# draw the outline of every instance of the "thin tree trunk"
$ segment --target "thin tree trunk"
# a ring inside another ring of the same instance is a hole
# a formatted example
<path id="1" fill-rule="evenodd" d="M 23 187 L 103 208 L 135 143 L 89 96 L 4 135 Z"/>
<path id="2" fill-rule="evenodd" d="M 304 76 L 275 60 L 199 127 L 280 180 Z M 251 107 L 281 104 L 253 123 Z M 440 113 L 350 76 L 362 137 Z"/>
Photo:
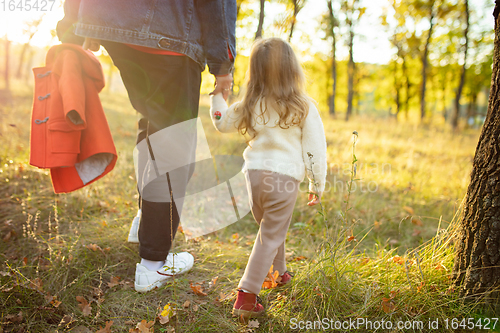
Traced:
<path id="1" fill-rule="evenodd" d="M 299 9 L 298 6 L 298 1 L 300 0 L 292 0 L 293 5 L 294 9 L 293 14 L 288 40 L 288 42 L 291 42 L 291 38 L 292 38 L 296 21 L 296 18 L 298 14 Z"/>
<path id="2" fill-rule="evenodd" d="M 354 82 L 355 64 L 353 58 L 353 44 L 354 34 L 352 25 L 351 24 L 349 35 L 349 51 L 348 74 L 348 97 L 347 104 L 346 121 L 348 121 L 352 113 L 353 106 L 354 86 Z"/>
<path id="3" fill-rule="evenodd" d="M 466 23 L 466 27 L 464 33 L 465 40 L 464 49 L 464 64 L 463 64 L 460 78 L 460 82 L 456 94 L 454 106 L 454 112 L 452 122 L 452 126 L 455 131 L 458 127 L 458 123 L 460 112 L 460 100 L 465 81 L 466 69 L 468 46 L 469 16 L 469 11 L 468 0 L 464 0 L 465 8 Z"/>
<path id="4" fill-rule="evenodd" d="M 262 37 L 262 32 L 265 14 L 265 0 L 260 0 L 260 9 L 259 22 L 257 30 L 255 36 L 255 40 Z"/>
<path id="5" fill-rule="evenodd" d="M 406 88 L 406 95 L 404 107 L 406 120 L 408 120 L 409 104 L 410 96 L 411 82 L 408 73 L 406 63 L 406 56 L 404 56 L 403 58 L 402 69 L 404 78 L 405 76 Z"/>
<path id="6" fill-rule="evenodd" d="M 496 0 L 496 4 L 494 12 L 495 22 L 495 32 L 492 81 L 490 91 L 487 116 L 481 133 L 473 162 L 473 168 L 471 174 L 471 180 L 468 190 L 459 232 L 456 243 L 456 253 L 453 274 L 453 283 L 463 297 L 478 296 L 493 289 L 497 290 L 500 285 L 500 132 L 500 21 L 498 15 L 500 11 L 500 0 Z M 498 290 L 494 294 L 484 295 L 498 304 L 499 298 Z"/>
<path id="7" fill-rule="evenodd" d="M 20 79 L 22 75 L 22 72 L 25 56 L 29 46 L 29 42 L 28 42 L 23 45 L 20 56 L 19 57 L 19 61 L 18 68 L 16 74 L 16 78 Z"/>
<path id="8" fill-rule="evenodd" d="M 10 75 L 9 71 L 10 67 L 10 44 L 11 42 L 5 37 L 5 68 L 4 75 L 5 85 L 5 89 L 8 93 L 10 90 Z"/>
<path id="9" fill-rule="evenodd" d="M 430 43 L 432 36 L 434 25 L 434 16 L 435 18 L 434 6 L 435 0 L 431 0 L 431 10 L 429 22 L 430 22 L 430 27 L 428 31 L 428 35 L 426 41 L 422 58 L 422 76 L 420 108 L 421 108 L 421 119 L 424 119 L 426 112 L 425 102 L 426 84 L 427 77 L 428 59 L 428 52 Z"/>
<path id="10" fill-rule="evenodd" d="M 396 112 L 395 116 L 396 120 L 398 119 L 398 115 L 401 109 L 400 95 L 401 85 L 398 78 L 397 71 L 397 60 L 394 64 L 394 86 L 396 93 L 395 99 L 396 107 Z"/>
<path id="11" fill-rule="evenodd" d="M 331 34 L 332 38 L 332 64 L 331 75 L 333 82 L 332 94 L 329 101 L 329 111 L 330 115 L 335 116 L 335 99 L 336 95 L 337 75 L 336 52 L 336 35 L 334 30 L 335 26 L 335 18 L 332 4 L 332 0 L 329 0 L 327 3 L 329 11 L 329 18 L 331 26 L 329 30 Z"/>

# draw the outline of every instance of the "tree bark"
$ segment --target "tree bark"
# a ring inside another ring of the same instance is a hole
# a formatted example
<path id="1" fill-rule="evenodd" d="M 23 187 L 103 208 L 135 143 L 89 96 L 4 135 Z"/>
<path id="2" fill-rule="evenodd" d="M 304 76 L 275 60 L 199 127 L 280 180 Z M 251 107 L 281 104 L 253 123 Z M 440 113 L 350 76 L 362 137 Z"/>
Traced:
<path id="1" fill-rule="evenodd" d="M 432 36 L 434 25 L 434 16 L 435 18 L 434 6 L 435 0 L 430 0 L 429 5 L 430 3 L 430 16 L 429 20 L 430 24 L 422 58 L 422 80 L 420 96 L 421 98 L 420 102 L 421 112 L 421 119 L 424 119 L 426 112 L 425 104 L 426 82 L 427 78 L 428 58 L 428 52 L 430 43 Z"/>
<path id="2" fill-rule="evenodd" d="M 298 14 L 299 10 L 299 6 L 298 1 L 300 0 L 292 0 L 293 6 L 293 15 L 291 23 L 290 31 L 288 39 L 288 42 L 291 42 L 291 38 L 292 38 L 296 21 L 296 18 Z"/>
<path id="3" fill-rule="evenodd" d="M 351 116 L 353 107 L 354 85 L 355 64 L 353 58 L 353 44 L 354 34 L 352 24 L 351 25 L 349 35 L 349 51 L 348 74 L 348 97 L 347 104 L 346 121 L 348 121 L 350 116 Z"/>
<path id="4" fill-rule="evenodd" d="M 10 75 L 9 71 L 10 67 L 10 44 L 11 42 L 5 36 L 5 69 L 4 73 L 5 89 L 8 93 L 10 90 Z"/>
<path id="5" fill-rule="evenodd" d="M 461 221 L 456 244 L 456 257 L 454 265 L 453 284 L 459 291 L 461 295 L 467 297 L 478 296 L 500 286 L 500 22 L 498 15 L 500 8 L 500 0 L 496 0 L 494 15 L 495 21 L 495 36 L 494 45 L 493 68 L 487 115 L 479 140 L 474 158 L 470 184 L 468 188 L 463 217 Z M 497 291 L 495 295 L 491 293 L 489 299 L 498 302 L 500 298 Z"/>
<path id="6" fill-rule="evenodd" d="M 468 0 L 464 0 L 465 9 L 466 25 L 464 32 L 465 41 L 464 46 L 464 62 L 461 73 L 459 85 L 457 90 L 455 99 L 454 104 L 454 112 L 452 120 L 452 126 L 455 131 L 458 127 L 458 123 L 460 112 L 460 100 L 464 85 L 465 79 L 468 48 L 469 38 L 468 40 L 469 22 L 469 18 L 470 14 L 469 11 Z"/>
<path id="7" fill-rule="evenodd" d="M 336 21 L 333 10 L 332 0 L 328 0 L 327 3 L 329 11 L 329 15 L 330 27 L 329 31 L 332 37 L 332 61 L 331 76 L 333 80 L 332 94 L 329 100 L 329 111 L 330 115 L 335 116 L 335 99 L 336 95 L 337 75 L 336 52 L 336 36 L 335 31 Z"/>
<path id="8" fill-rule="evenodd" d="M 259 22 L 257 30 L 255 36 L 255 40 L 262 37 L 262 32 L 265 14 L 265 0 L 260 0 L 260 9 Z"/>

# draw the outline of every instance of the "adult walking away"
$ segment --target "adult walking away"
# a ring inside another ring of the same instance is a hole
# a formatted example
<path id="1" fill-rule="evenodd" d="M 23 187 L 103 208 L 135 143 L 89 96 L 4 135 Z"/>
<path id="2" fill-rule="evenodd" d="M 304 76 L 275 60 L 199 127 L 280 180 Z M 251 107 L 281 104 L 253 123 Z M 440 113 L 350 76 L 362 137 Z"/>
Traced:
<path id="1" fill-rule="evenodd" d="M 190 271 L 194 261 L 193 256 L 186 252 L 171 254 L 170 250 L 179 222 L 182 202 L 174 201 L 172 197 L 183 198 L 186 185 L 194 171 L 196 142 L 196 130 L 190 130 L 193 126 L 182 125 L 194 121 L 195 125 L 198 113 L 201 79 L 201 73 L 207 64 L 216 81 L 216 87 L 213 93 L 222 93 L 226 100 L 232 83 L 232 71 L 235 53 L 236 0 L 167 0 L 157 1 L 135 0 L 65 0 L 65 16 L 57 25 L 58 38 L 64 43 L 79 44 L 94 51 L 99 50 L 99 42 L 106 49 L 120 73 L 132 105 L 141 115 L 138 126 L 137 145 L 147 148 L 139 151 L 139 164 L 153 165 L 157 175 L 146 182 L 143 174 L 138 174 L 139 211 L 135 221 L 140 221 L 138 233 L 140 262 L 136 266 L 135 289 L 141 293 L 163 285 L 170 276 Z M 159 173 L 161 163 L 179 164 L 178 168 L 171 168 L 165 173 Z"/>

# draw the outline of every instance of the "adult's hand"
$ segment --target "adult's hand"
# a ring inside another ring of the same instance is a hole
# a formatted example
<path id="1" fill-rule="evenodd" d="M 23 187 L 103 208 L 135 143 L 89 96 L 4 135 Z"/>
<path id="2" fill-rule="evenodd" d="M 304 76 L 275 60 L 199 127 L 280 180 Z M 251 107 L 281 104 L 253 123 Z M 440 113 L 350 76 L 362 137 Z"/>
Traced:
<path id="1" fill-rule="evenodd" d="M 226 74 L 228 75 L 220 76 L 215 76 L 215 87 L 214 91 L 211 92 L 210 95 L 214 95 L 218 93 L 222 93 L 223 94 L 223 98 L 227 101 L 232 86 L 233 80 L 232 74 Z"/>
<path id="2" fill-rule="evenodd" d="M 98 39 L 90 38 L 86 37 L 83 45 L 82 46 L 84 50 L 86 50 L 88 49 L 94 52 L 95 52 L 99 51 L 100 47 L 100 40 Z"/>

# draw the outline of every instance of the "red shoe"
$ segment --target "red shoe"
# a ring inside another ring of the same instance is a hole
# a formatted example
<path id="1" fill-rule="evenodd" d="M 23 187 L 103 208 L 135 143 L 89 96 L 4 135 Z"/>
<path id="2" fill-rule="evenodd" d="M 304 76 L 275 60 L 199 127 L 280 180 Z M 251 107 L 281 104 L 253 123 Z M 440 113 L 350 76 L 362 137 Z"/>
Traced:
<path id="1" fill-rule="evenodd" d="M 280 276 L 281 278 L 280 282 L 277 282 L 278 286 L 280 287 L 285 285 L 290 282 L 293 276 L 293 274 L 287 271 L 282 275 Z"/>
<path id="2" fill-rule="evenodd" d="M 232 314 L 239 317 L 243 317 L 244 319 L 261 316 L 265 311 L 264 307 L 261 303 L 261 299 L 255 294 L 251 293 L 247 293 L 238 288 L 237 298 L 233 307 Z"/>

